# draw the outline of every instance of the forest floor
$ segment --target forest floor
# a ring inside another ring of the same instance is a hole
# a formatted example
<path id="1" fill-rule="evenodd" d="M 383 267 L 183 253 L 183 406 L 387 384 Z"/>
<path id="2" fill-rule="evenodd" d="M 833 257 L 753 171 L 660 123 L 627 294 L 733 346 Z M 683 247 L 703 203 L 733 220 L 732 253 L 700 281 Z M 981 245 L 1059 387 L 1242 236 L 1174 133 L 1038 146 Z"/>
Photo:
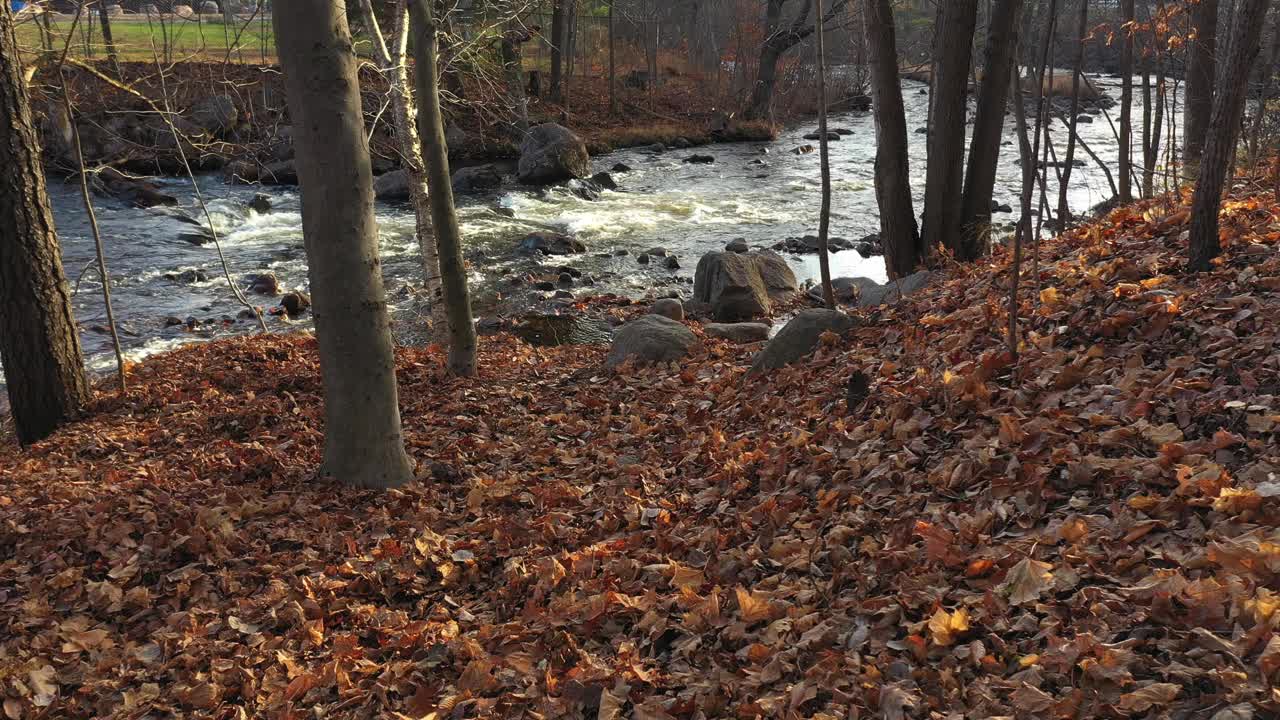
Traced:
<path id="1" fill-rule="evenodd" d="M 7 718 L 125 717 L 658 718 L 1197 717 L 1233 720 L 1280 714 L 1280 400 L 1280 208 L 1268 190 L 1244 182 L 1221 207 L 1226 251 L 1212 273 L 1184 274 L 1185 200 L 1140 202 L 1043 244 L 1022 285 L 1022 352 L 1015 362 L 1004 344 L 1009 275 L 1006 251 L 978 264 L 945 268 L 935 284 L 893 307 L 852 311 L 859 324 L 801 364 L 754 379 L 745 376 L 754 349 L 714 340 L 678 367 L 603 369 L 604 347 L 533 348 L 505 335 L 482 339 L 478 378 L 447 378 L 438 348 L 397 351 L 405 439 L 421 479 L 390 492 L 358 491 L 313 480 L 322 444 L 322 398 L 314 341 L 305 336 L 236 338 L 153 357 L 133 369 L 128 395 L 100 387 L 89 416 L 28 449 L 0 446 L 0 689 Z"/>

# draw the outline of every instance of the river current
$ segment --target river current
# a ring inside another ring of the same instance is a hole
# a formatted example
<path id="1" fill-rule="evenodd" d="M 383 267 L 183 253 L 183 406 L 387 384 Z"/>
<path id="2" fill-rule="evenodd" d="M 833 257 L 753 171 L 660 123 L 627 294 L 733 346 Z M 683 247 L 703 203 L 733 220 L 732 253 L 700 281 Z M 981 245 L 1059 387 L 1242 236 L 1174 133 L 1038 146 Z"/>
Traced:
<path id="1" fill-rule="evenodd" d="M 725 144 L 662 152 L 628 149 L 592 159 L 596 170 L 608 170 L 620 162 L 633 170 L 613 174 L 620 187 L 587 201 L 561 188 L 541 190 L 511 184 L 486 195 L 457 195 L 460 218 L 480 316 L 511 286 L 509 277 L 544 271 L 554 278 L 560 266 L 569 265 L 596 279 L 593 288 L 572 287 L 574 293 L 615 292 L 638 297 L 656 289 L 682 288 L 687 297 L 698 257 L 740 237 L 757 248 L 816 232 L 820 192 L 818 153 L 794 154 L 815 122 L 788 129 L 774 142 Z M 137 209 L 108 198 L 94 197 L 112 282 L 114 308 L 127 354 L 134 359 L 184 343 L 256 329 L 256 322 L 235 319 L 240 307 L 226 285 L 214 246 L 191 244 L 180 237 L 192 228 L 163 209 Z M 273 270 L 285 291 L 307 285 L 297 189 L 228 185 L 217 175 L 197 180 L 213 215 L 233 278 L 243 286 L 245 275 Z M 107 371 L 113 364 L 99 284 L 93 268 L 94 248 L 77 184 L 50 179 L 50 192 L 67 274 L 76 291 L 73 300 L 88 365 L 95 371 Z M 831 235 L 856 240 L 879 229 L 873 185 L 875 130 L 870 112 L 833 115 L 828 126 L 849 131 L 830 146 L 833 187 Z M 422 285 L 412 214 L 408 207 L 379 203 L 377 211 L 386 280 L 400 338 L 411 338 L 416 316 L 413 288 Z M 903 81 L 916 211 L 921 211 L 926 159 L 924 128 L 928 101 L 926 85 Z M 585 254 L 536 261 L 511 252 L 525 233 L 549 227 L 574 235 L 589 247 Z M 1011 114 L 1007 119 L 994 200 L 1015 207 L 1015 212 L 995 215 L 996 222 L 1015 222 L 1021 176 Z M 1081 150 L 1076 154 L 1088 164 L 1073 171 L 1069 203 L 1079 214 L 1112 195 L 1104 174 Z M 1079 128 L 1082 139 L 1115 171 L 1118 154 L 1112 126 L 1100 113 Z M 847 250 L 832 255 L 834 276 L 859 275 L 885 281 L 884 260 Z M 196 196 L 188 182 L 166 178 L 163 189 L 178 198 L 181 212 L 200 217 Z M 638 264 L 637 255 L 658 245 L 679 257 L 680 268 L 668 269 L 664 262 Z M 802 281 L 817 276 L 817 256 L 784 254 Z M 267 326 L 280 332 L 308 326 L 309 315 L 294 322 L 269 316 Z M 259 214 L 247 204 L 260 191 L 272 196 L 272 209 Z M 1063 156 L 1067 135 L 1061 122 L 1051 125 L 1058 158 Z M 165 276 L 201 270 L 209 279 L 190 282 Z M 691 164 L 682 161 L 694 153 L 714 156 L 714 164 Z M 1118 80 L 1097 80 L 1114 99 L 1119 97 Z M 277 300 L 250 295 L 251 300 L 269 307 Z"/>

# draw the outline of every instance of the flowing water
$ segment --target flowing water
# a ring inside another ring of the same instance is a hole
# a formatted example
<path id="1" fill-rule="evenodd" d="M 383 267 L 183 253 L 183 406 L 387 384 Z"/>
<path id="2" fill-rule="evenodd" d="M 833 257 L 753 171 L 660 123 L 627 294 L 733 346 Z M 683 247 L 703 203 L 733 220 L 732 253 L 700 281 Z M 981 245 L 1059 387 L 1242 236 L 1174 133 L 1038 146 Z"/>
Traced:
<path id="1" fill-rule="evenodd" d="M 514 292 L 513 278 L 547 274 L 554 279 L 560 266 L 570 265 L 596 281 L 592 288 L 573 287 L 574 293 L 613 292 L 634 296 L 682 287 L 686 296 L 698 257 L 741 237 L 754 246 L 767 247 L 788 237 L 816 233 L 820 191 L 818 153 L 792 154 L 814 124 L 787 130 L 774 142 L 715 145 L 659 153 L 629 149 L 593 159 L 598 171 L 623 163 L 633 170 L 614 174 L 620 188 L 589 202 L 561 188 L 540 190 L 511 185 L 484 196 L 458 195 L 460 217 L 480 315 L 498 311 L 502 298 Z M 256 328 L 256 322 L 235 318 L 240 308 L 226 285 L 214 246 L 190 244 L 179 236 L 193 229 L 165 210 L 132 208 L 110 199 L 95 198 L 112 280 L 114 305 L 126 351 L 135 358 L 184 343 Z M 232 277 L 243 285 L 246 274 L 274 270 L 284 290 L 307 287 L 297 189 L 231 186 L 212 176 L 198 180 L 220 234 Z M 77 288 L 74 303 L 89 366 L 98 372 L 111 368 L 112 359 L 97 277 L 92 269 L 93 245 L 77 185 L 51 180 L 50 190 L 68 277 Z M 879 228 L 873 186 L 874 122 L 870 112 L 832 116 L 828 125 L 851 132 L 830 145 L 833 186 L 831 235 L 856 240 Z M 377 209 L 386 278 L 400 336 L 411 340 L 419 319 L 414 289 L 422 284 L 410 209 L 381 203 Z M 925 167 L 925 135 L 914 132 L 926 124 L 928 98 L 923 84 L 903 81 L 916 211 L 921 209 Z M 511 250 L 526 232 L 549 227 L 573 234 L 589 247 L 583 255 L 538 260 L 514 255 Z M 1021 177 L 1012 115 L 1008 116 L 994 199 L 1016 208 Z M 1103 173 L 1092 163 L 1073 172 L 1070 198 L 1073 211 L 1081 213 L 1112 195 Z M 860 275 L 885 281 L 884 261 L 848 250 L 832 255 L 833 275 Z M 1114 169 L 1118 154 L 1111 126 L 1100 114 L 1091 124 L 1079 126 L 1082 138 Z M 162 183 L 189 216 L 201 215 L 189 183 L 172 179 Z M 679 257 L 680 269 L 667 269 L 662 261 L 639 265 L 638 254 L 659 245 Z M 817 256 L 786 255 L 802 281 L 817 275 Z M 262 213 L 247 209 L 254 193 L 266 191 L 272 198 L 272 209 Z M 307 326 L 309 315 L 295 322 L 269 316 L 268 326 L 280 331 Z M 209 279 L 187 283 L 165 275 L 192 269 L 202 270 Z M 1067 137 L 1062 123 L 1052 124 L 1059 159 Z M 714 156 L 713 164 L 689 164 L 681 161 L 694 153 Z M 1118 99 L 1118 81 L 1102 80 L 1107 92 Z M 548 297 L 523 284 L 524 299 Z M 997 221 L 1016 221 L 1016 213 L 995 215 Z M 249 296 L 255 302 L 272 306 L 274 299 Z"/>

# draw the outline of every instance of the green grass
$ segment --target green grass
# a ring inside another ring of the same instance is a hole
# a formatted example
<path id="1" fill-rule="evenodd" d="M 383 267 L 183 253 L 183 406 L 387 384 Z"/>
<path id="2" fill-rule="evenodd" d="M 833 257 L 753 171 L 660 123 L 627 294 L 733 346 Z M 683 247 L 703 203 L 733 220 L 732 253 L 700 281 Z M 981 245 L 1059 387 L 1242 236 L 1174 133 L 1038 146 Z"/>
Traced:
<path id="1" fill-rule="evenodd" d="M 153 61 L 153 49 L 165 60 L 166 37 L 169 50 L 168 59 L 175 61 L 194 59 L 220 61 L 227 57 L 228 47 L 235 45 L 230 55 L 230 61 L 252 63 L 274 62 L 275 44 L 270 20 L 264 24 L 258 18 L 247 24 L 242 20 L 226 25 L 220 17 L 204 17 L 199 20 L 166 19 L 164 28 L 154 16 L 149 24 L 145 16 L 134 15 L 112 19 L 111 28 L 119 59 L 123 61 Z M 75 27 L 75 35 L 68 51 L 76 57 L 87 59 L 107 59 L 107 51 L 99 25 L 94 21 L 91 35 L 84 17 Z M 43 30 L 34 16 L 27 15 L 20 18 L 17 27 L 18 42 L 23 52 L 35 54 L 41 51 Z M 51 23 L 54 49 L 61 52 L 73 25 L 70 16 L 57 16 Z M 239 43 L 234 42 L 239 32 Z"/>

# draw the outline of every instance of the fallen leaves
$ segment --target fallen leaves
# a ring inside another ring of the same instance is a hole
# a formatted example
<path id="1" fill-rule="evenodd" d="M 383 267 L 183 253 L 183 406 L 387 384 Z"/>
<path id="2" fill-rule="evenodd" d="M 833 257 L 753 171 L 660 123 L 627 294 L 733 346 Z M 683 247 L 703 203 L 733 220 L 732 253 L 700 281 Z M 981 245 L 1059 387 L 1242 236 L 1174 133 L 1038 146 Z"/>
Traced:
<path id="1" fill-rule="evenodd" d="M 1001 587 L 1001 591 L 1007 595 L 1010 603 L 1014 605 L 1021 605 L 1038 600 L 1042 594 L 1051 587 L 1053 582 L 1052 565 L 1047 563 L 1024 558 L 1008 571 L 1005 582 Z"/>

